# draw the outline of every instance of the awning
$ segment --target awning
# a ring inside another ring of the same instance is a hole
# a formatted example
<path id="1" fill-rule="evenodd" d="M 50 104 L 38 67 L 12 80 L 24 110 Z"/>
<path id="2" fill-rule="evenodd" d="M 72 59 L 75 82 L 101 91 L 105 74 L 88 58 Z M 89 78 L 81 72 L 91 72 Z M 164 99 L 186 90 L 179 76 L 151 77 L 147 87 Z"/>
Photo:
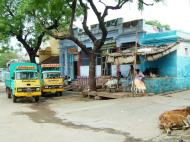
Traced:
<path id="1" fill-rule="evenodd" d="M 137 54 L 141 56 L 144 56 L 147 61 L 153 61 L 158 59 L 169 54 L 170 53 L 177 50 L 178 46 L 176 46 L 180 43 L 173 43 L 175 44 L 171 44 L 159 47 L 144 47 L 140 49 L 138 49 L 138 53 Z"/>
<path id="2" fill-rule="evenodd" d="M 107 63 L 120 64 L 128 64 L 134 62 L 135 57 L 132 52 L 128 53 L 120 52 L 116 53 L 114 53 L 108 54 L 106 55 L 107 61 Z"/>
<path id="3" fill-rule="evenodd" d="M 177 50 L 178 46 L 176 46 L 180 43 L 175 43 L 171 44 L 157 47 L 149 47 L 151 46 L 139 48 L 137 51 L 137 56 L 144 56 L 147 61 L 153 61 L 158 59 L 176 50 Z M 107 63 L 120 64 L 128 64 L 133 63 L 135 58 L 134 53 L 134 51 L 129 50 L 125 50 L 121 52 L 108 54 L 106 55 Z"/>

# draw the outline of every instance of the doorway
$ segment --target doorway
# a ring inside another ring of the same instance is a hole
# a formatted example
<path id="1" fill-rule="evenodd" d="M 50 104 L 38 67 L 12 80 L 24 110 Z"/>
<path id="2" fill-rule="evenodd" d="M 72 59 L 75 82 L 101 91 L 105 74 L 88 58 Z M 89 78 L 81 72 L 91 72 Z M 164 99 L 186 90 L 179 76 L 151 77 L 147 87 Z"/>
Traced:
<path id="1" fill-rule="evenodd" d="M 74 79 L 77 79 L 77 61 L 74 61 Z"/>

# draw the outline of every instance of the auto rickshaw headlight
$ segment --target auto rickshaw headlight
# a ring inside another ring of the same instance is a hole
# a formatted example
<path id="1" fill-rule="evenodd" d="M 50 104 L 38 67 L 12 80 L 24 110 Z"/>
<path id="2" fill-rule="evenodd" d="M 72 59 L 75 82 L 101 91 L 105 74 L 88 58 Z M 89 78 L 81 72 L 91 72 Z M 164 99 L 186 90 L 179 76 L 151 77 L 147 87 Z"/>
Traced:
<path id="1" fill-rule="evenodd" d="M 36 88 L 36 91 L 40 91 L 40 88 Z"/>
<path id="2" fill-rule="evenodd" d="M 17 92 L 21 92 L 22 90 L 23 89 L 19 88 L 18 87 Z"/>

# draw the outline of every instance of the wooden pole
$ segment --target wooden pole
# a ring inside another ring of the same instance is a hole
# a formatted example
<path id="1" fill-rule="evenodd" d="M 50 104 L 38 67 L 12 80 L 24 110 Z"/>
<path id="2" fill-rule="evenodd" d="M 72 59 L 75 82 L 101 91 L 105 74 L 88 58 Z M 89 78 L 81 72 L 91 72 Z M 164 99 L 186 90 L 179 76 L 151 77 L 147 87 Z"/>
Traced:
<path id="1" fill-rule="evenodd" d="M 134 75 L 133 78 L 135 78 L 135 74 L 136 70 L 137 60 L 136 61 L 137 57 L 137 53 L 138 39 L 138 32 L 136 32 L 136 39 L 134 53 L 134 64 L 133 65 L 134 69 L 133 72 L 134 70 L 133 75 Z"/>
<path id="2" fill-rule="evenodd" d="M 77 67 L 77 77 L 80 77 L 80 72 L 81 60 L 81 52 L 78 52 L 78 56 Z"/>

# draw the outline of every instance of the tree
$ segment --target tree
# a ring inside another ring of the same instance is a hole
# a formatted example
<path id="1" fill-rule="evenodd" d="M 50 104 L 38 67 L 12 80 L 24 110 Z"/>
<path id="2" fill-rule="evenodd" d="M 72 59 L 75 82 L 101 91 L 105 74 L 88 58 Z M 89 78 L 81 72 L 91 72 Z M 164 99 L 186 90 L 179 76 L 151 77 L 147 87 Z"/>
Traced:
<path id="1" fill-rule="evenodd" d="M 56 2 L 62 3 L 55 8 L 50 10 L 49 8 L 53 2 L 52 0 L 43 0 L 41 4 L 40 5 L 38 0 L 33 0 L 33 5 L 38 9 L 34 16 L 38 19 L 44 29 L 45 32 L 57 39 L 63 40 L 66 39 L 72 40 L 75 43 L 88 55 L 89 59 L 89 86 L 91 91 L 97 90 L 96 89 L 96 78 L 95 80 L 96 72 L 96 65 L 95 61 L 97 54 L 98 50 L 100 50 L 102 46 L 103 46 L 107 36 L 107 29 L 105 23 L 105 19 L 108 14 L 109 9 L 110 10 L 114 10 L 121 9 L 123 5 L 127 3 L 128 2 L 134 2 L 130 0 L 115 0 L 115 4 L 114 6 L 106 4 L 105 0 L 99 0 L 99 1 L 104 7 L 103 11 L 100 11 L 97 6 L 93 0 L 64 0 L 66 1 L 56 0 Z M 77 17 L 78 15 L 79 17 L 82 11 L 83 18 L 82 23 L 83 29 L 86 34 L 92 42 L 93 46 L 92 50 L 88 50 L 84 44 L 74 35 L 73 30 L 73 23 Z M 87 25 L 89 8 L 90 9 L 91 9 L 95 14 L 99 24 L 99 27 L 101 31 L 101 35 L 100 39 L 96 39 L 98 38 L 92 33 Z M 54 12 L 55 9 L 59 9 L 63 6 L 61 5 L 65 5 L 68 4 L 67 8 L 66 6 L 67 11 L 63 13 L 59 12 L 59 13 Z M 150 4 L 146 3 L 142 0 L 138 0 L 138 8 L 142 10 L 144 5 L 153 5 L 152 3 Z M 50 30 L 46 27 L 56 21 L 57 27 L 52 30 Z M 62 18 L 59 17 L 66 17 L 64 18 L 65 22 L 63 24 Z M 160 0 L 153 0 L 156 2 L 162 1 Z M 44 10 L 47 15 L 45 17 L 44 14 Z M 56 15 L 51 16 L 53 12 Z M 64 34 L 60 35 L 60 33 L 61 32 Z M 58 17 L 61 19 L 56 18 Z M 45 3 L 45 5 L 42 4 Z M 65 15 L 70 15 L 68 16 Z"/>
<path id="2" fill-rule="evenodd" d="M 156 26 L 158 29 L 163 30 L 161 29 L 170 30 L 170 26 L 166 24 L 161 24 L 159 21 L 155 20 L 152 20 L 144 22 L 149 25 Z"/>
<path id="3" fill-rule="evenodd" d="M 1 40 L 6 40 L 11 37 L 16 37 L 16 38 L 22 45 L 26 50 L 30 58 L 30 61 L 34 63 L 36 62 L 35 58 L 37 53 L 40 48 L 41 44 L 45 38 L 45 31 L 42 30 L 36 21 L 35 17 L 31 17 L 31 12 L 35 13 L 35 9 L 33 9 L 33 11 L 29 11 L 30 6 L 27 0 L 0 0 L 0 36 Z M 47 27 L 48 31 L 49 30 L 55 25 L 50 25 L 52 26 Z M 54 24 L 56 24 L 55 21 Z"/>

